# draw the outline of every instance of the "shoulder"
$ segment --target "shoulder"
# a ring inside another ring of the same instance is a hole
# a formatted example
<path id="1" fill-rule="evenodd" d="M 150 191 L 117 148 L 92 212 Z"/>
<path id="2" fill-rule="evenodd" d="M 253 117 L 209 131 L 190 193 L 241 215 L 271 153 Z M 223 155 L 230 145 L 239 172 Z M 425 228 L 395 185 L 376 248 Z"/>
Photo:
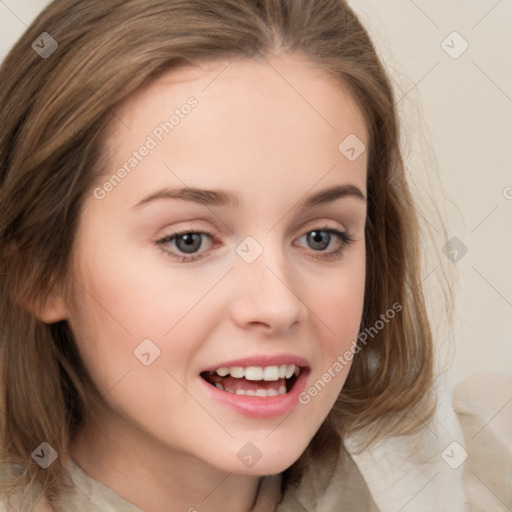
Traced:
<path id="1" fill-rule="evenodd" d="M 0 495 L 0 512 L 21 512 L 27 509 L 25 504 L 25 509 L 20 508 L 19 504 L 16 506 L 18 494 L 13 498 L 9 504 L 5 495 Z M 30 505 L 30 512 L 55 512 L 54 510 L 46 500 L 41 499 L 34 504 Z"/>
<path id="2" fill-rule="evenodd" d="M 450 393 L 446 386 L 438 386 L 438 405 L 433 419 L 414 433 L 382 439 L 365 449 L 361 449 L 372 432 L 361 431 L 345 438 L 342 452 L 333 461 L 330 453 L 318 459 L 317 464 L 309 468 L 305 478 L 299 482 L 295 488 L 287 490 L 279 512 L 313 511 L 334 512 L 342 509 L 373 512 L 393 512 L 411 510 L 418 512 L 466 512 L 466 502 L 461 475 L 462 469 L 447 457 L 454 443 L 463 443 L 463 435 L 451 404 Z"/>
<path id="3" fill-rule="evenodd" d="M 315 452 L 302 478 L 286 488 L 285 492 L 276 512 L 337 512 L 341 510 L 350 510 L 370 512 L 381 512 L 376 505 L 363 477 L 348 452 L 341 445 L 339 453 L 335 450 L 329 450 L 321 453 Z"/>
<path id="4" fill-rule="evenodd" d="M 41 501 L 32 507 L 30 512 L 54 512 L 54 509 L 46 501 L 44 502 Z M 13 508 L 13 506 L 9 506 L 5 497 L 6 496 L 0 496 L 0 512 L 20 512 L 20 508 L 18 507 Z"/>
<path id="5" fill-rule="evenodd" d="M 28 492 L 26 488 L 14 490 L 9 496 L 5 487 L 6 480 L 12 481 L 12 477 L 19 477 L 23 472 L 23 465 L 6 463 L 0 466 L 0 512 L 54 512 L 54 510 L 50 505 L 46 499 L 42 496 L 40 484 L 37 484 Z"/>
<path id="6" fill-rule="evenodd" d="M 457 384 L 453 390 L 453 407 L 457 415 L 464 437 L 464 454 L 467 458 L 464 463 L 463 472 L 463 480 L 466 492 L 474 512 L 491 510 L 496 511 L 508 511 L 512 509 L 512 376 L 501 374 L 477 374 L 466 378 Z"/>
<path id="7" fill-rule="evenodd" d="M 505 435 L 509 440 L 512 433 L 512 423 L 506 421 L 512 418 L 512 376 L 504 374 L 476 374 L 467 377 L 455 385 L 453 389 L 452 402 L 459 419 L 463 421 L 466 427 L 473 422 L 473 428 L 477 427 L 476 422 L 478 417 L 481 421 L 490 420 L 484 425 L 479 425 L 486 430 L 492 431 L 499 435 Z M 486 417 L 491 413 L 496 413 L 495 418 Z"/>
<path id="8" fill-rule="evenodd" d="M 465 512 L 466 500 L 461 476 L 462 470 L 446 456 L 454 442 L 463 444 L 463 436 L 456 415 L 451 405 L 450 390 L 440 381 L 436 390 L 438 396 L 437 407 L 433 418 L 413 433 L 382 439 L 363 451 L 359 451 L 360 442 L 357 438 L 353 444 L 350 438 L 347 446 L 365 481 L 378 507 L 381 512 L 395 512 L 399 510 L 413 510 L 417 512 Z"/>

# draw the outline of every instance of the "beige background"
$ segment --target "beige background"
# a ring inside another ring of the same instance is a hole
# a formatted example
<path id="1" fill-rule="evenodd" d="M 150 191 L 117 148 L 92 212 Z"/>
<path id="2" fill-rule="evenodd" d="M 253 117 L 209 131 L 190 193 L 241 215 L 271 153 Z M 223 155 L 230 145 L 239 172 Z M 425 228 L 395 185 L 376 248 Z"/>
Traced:
<path id="1" fill-rule="evenodd" d="M 454 265 L 441 252 L 441 258 L 457 272 L 459 284 L 456 297 L 454 325 L 455 351 L 450 374 L 453 383 L 467 375 L 484 372 L 502 372 L 512 375 L 512 192 L 512 29 L 512 3 L 508 1 L 486 0 L 385 0 L 358 0 L 350 2 L 368 27 L 402 94 L 408 93 L 399 105 L 404 111 L 409 136 L 408 142 L 414 149 L 409 163 L 413 173 L 417 171 L 420 184 L 437 171 L 445 195 L 435 194 L 443 210 L 449 238 L 458 237 L 468 248 L 467 254 Z M 456 59 L 449 56 L 441 45 L 453 46 L 452 51 L 462 48 L 462 41 L 449 37 L 455 30 L 468 42 L 469 48 Z M 437 169 L 422 144 L 422 134 L 437 159 Z M 435 217 L 426 215 L 426 220 L 437 228 Z M 423 273 L 427 276 L 435 266 L 433 262 Z M 437 339 L 443 342 L 443 328 Z M 432 247 L 439 253 L 442 244 Z M 420 109 L 422 120 L 415 114 Z"/>
<path id="2" fill-rule="evenodd" d="M 508 0 L 351 0 L 351 4 L 369 29 L 378 50 L 390 71 L 397 93 L 397 105 L 404 121 L 404 152 L 415 183 L 416 194 L 423 203 L 431 192 L 447 227 L 448 238 L 457 237 L 469 250 L 457 263 L 453 263 L 441 252 L 444 244 L 439 223 L 427 200 L 424 215 L 425 224 L 432 227 L 434 237 L 429 246 L 431 256 L 424 269 L 425 285 L 429 291 L 435 329 L 443 360 L 449 362 L 448 379 L 453 384 L 467 375 L 484 372 L 502 372 L 512 375 L 512 213 L 512 3 Z M 0 0 L 0 60 L 42 8 L 49 3 L 45 0 Z M 440 262 L 458 274 L 459 283 L 456 296 L 453 343 L 449 342 L 448 330 L 439 313 L 443 308 L 436 291 L 436 281 L 441 271 Z M 468 49 L 458 56 L 467 43 Z"/>

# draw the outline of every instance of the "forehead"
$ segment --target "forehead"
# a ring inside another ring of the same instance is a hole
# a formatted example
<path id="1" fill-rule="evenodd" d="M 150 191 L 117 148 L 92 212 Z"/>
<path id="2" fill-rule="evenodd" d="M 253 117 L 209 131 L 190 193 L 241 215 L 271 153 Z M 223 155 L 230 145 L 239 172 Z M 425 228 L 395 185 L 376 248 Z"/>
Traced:
<path id="1" fill-rule="evenodd" d="M 302 194 L 329 174 L 326 186 L 348 180 L 364 190 L 366 182 L 366 153 L 353 162 L 342 153 L 344 140 L 359 141 L 361 147 L 367 146 L 367 131 L 363 117 L 355 102 L 342 85 L 309 61 L 297 55 L 282 55 L 258 60 L 238 59 L 203 62 L 170 70 L 125 100 L 116 110 L 117 120 L 110 126 L 105 145 L 111 156 L 110 172 L 126 163 L 137 149 L 150 139 L 155 143 L 152 150 L 129 176 L 130 186 L 122 185 L 124 197 L 133 205 L 142 193 L 148 193 L 157 185 L 218 187 L 226 184 L 255 191 L 275 188 L 278 181 L 282 182 L 280 192 Z M 184 109 L 192 97 L 196 107 Z"/>
<path id="2" fill-rule="evenodd" d="M 236 109 L 241 113 L 255 106 L 260 110 L 271 108 L 273 115 L 267 118 L 269 124 L 279 118 L 290 122 L 302 115 L 302 124 L 313 129 L 319 124 L 341 134 L 349 127 L 356 132 L 361 140 L 367 141 L 367 127 L 361 111 L 343 83 L 303 56 L 294 54 L 284 54 L 260 58 L 249 59 L 243 58 L 204 60 L 170 69 L 148 84 L 133 93 L 116 108 L 117 119 L 112 122 L 107 133 L 111 136 L 122 135 L 122 139 L 129 142 L 129 133 L 141 120 L 141 114 L 152 110 L 163 120 L 193 95 L 201 104 L 201 111 L 224 108 L 225 114 Z M 278 102 L 282 102 L 282 108 L 275 108 Z"/>

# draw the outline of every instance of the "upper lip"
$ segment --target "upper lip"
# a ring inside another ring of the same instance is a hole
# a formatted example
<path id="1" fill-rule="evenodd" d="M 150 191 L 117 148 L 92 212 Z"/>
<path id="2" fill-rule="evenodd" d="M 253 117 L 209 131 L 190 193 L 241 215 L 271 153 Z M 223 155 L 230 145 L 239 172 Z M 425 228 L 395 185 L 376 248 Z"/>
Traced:
<path id="1" fill-rule="evenodd" d="M 214 371 L 222 367 L 226 368 L 237 367 L 247 367 L 251 366 L 260 367 L 277 366 L 286 364 L 287 365 L 295 364 L 297 366 L 305 368 L 309 366 L 309 362 L 303 357 L 291 354 L 281 354 L 272 356 L 268 355 L 258 355 L 226 361 L 202 369 L 201 372 Z"/>

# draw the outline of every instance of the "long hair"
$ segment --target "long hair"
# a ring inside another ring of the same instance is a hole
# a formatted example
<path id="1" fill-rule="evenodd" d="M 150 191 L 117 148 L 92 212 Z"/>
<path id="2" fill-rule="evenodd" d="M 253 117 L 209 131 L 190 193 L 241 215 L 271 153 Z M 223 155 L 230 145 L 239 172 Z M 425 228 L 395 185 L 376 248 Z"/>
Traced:
<path id="1" fill-rule="evenodd" d="M 344 0 L 54 0 L 30 26 L 5 59 L 0 69 L 0 290 L 0 347 L 1 467 L 5 469 L 4 492 L 41 487 L 43 496 L 54 501 L 67 486 L 63 462 L 71 442 L 85 420 L 87 395 L 94 396 L 94 387 L 79 355 L 68 323 L 44 324 L 27 304 L 42 304 L 58 283 L 73 284 L 68 269 L 83 200 L 106 169 L 107 160 L 102 143 L 107 127 L 118 121 L 115 108 L 127 97 L 162 74 L 184 64 L 212 59 L 255 58 L 277 53 L 298 53 L 321 67 L 344 86 L 360 108 L 369 131 L 366 241 L 367 261 L 364 307 L 360 331 L 373 334 L 356 348 L 352 366 L 337 403 L 302 457 L 285 473 L 289 481 L 300 473 L 315 452 L 330 449 L 347 434 L 366 431 L 368 443 L 385 436 L 408 433 L 430 417 L 434 406 L 432 338 L 420 282 L 419 228 L 415 204 L 407 183 L 399 143 L 399 123 L 390 81 L 363 26 Z M 44 441 L 59 453 L 59 458 L 47 469 L 42 469 L 30 455 Z M 41 56 L 31 44 L 42 36 L 53 53 Z M 395 304 L 396 316 L 376 330 L 376 322 Z"/>

